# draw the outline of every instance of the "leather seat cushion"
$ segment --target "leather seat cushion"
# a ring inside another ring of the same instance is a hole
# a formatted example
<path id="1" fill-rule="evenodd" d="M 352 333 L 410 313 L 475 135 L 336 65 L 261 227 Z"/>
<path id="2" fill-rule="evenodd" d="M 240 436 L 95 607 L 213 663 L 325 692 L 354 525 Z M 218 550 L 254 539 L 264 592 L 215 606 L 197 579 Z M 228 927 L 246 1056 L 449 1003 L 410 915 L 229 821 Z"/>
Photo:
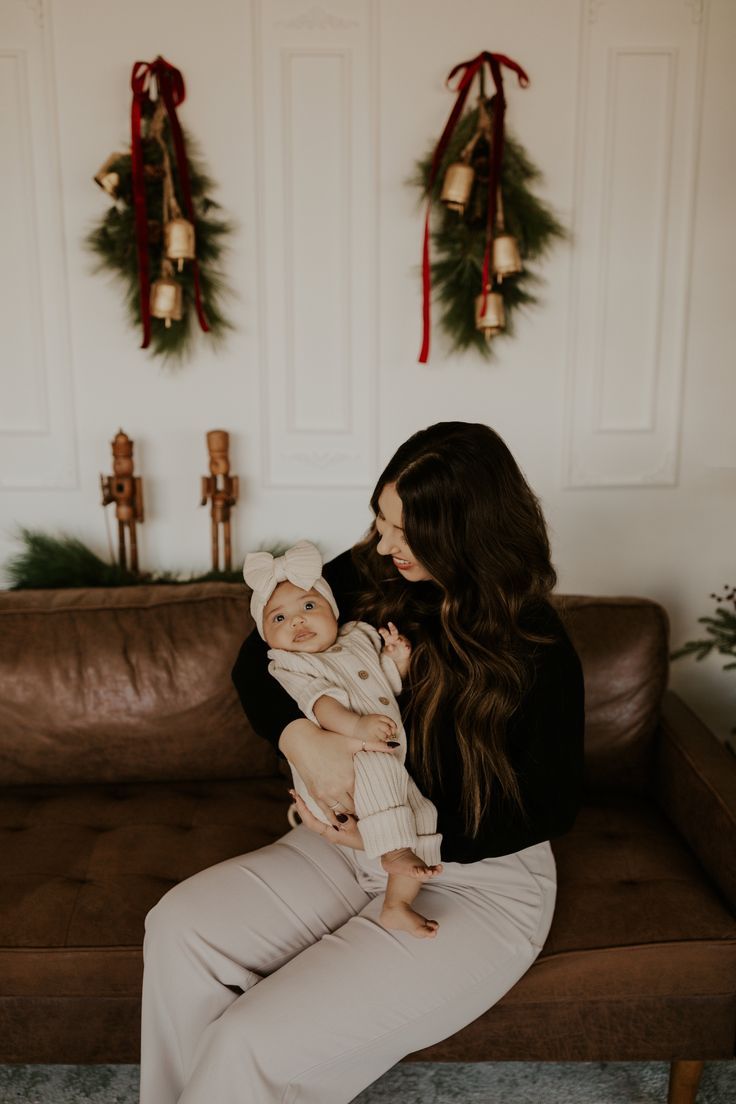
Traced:
<path id="1" fill-rule="evenodd" d="M 273 841 L 286 831 L 287 781 L 276 777 L 244 780 L 0 788 L 0 846 L 5 857 L 0 893 L 0 969 L 4 990 L 0 1003 L 0 1061 L 138 1062 L 144 916 L 170 886 L 205 867 Z M 615 1060 L 680 1057 L 726 1057 L 732 1053 L 736 1010 L 736 923 L 682 840 L 653 805 L 623 796 L 583 807 L 573 831 L 553 843 L 558 869 L 557 905 L 549 937 L 536 963 L 492 1009 L 451 1038 L 406 1058 L 427 1060 Z"/>
<path id="2" fill-rule="evenodd" d="M 144 916 L 169 887 L 202 869 L 230 857 L 265 845 L 288 831 L 286 780 L 279 777 L 242 780 L 0 788 L 0 848 L 4 856 L 0 898 L 0 972 L 14 994 L 78 991 L 105 994 L 117 985 L 129 993 L 139 993 Z M 736 944 L 736 922 L 684 843 L 656 808 L 634 797 L 619 796 L 582 808 L 573 831 L 553 843 L 558 869 L 558 897 L 551 931 L 535 968 L 540 978 L 543 960 L 567 956 L 576 987 L 625 984 L 616 961 L 652 947 L 651 970 L 626 972 L 625 985 L 655 993 L 663 975 L 674 968 L 678 942 L 687 939 L 691 952 L 699 943 L 709 955 L 711 946 Z M 558 971 L 547 970 L 556 996 L 560 996 Z"/>

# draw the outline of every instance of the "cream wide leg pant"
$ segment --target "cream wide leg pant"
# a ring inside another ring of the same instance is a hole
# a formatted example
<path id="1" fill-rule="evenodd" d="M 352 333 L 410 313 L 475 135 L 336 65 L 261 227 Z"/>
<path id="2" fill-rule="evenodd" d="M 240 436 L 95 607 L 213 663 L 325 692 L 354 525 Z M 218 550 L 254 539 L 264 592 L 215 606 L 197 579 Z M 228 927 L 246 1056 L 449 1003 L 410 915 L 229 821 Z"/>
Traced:
<path id="1" fill-rule="evenodd" d="M 446 1038 L 493 1006 L 533 964 L 549 932 L 556 899 L 556 866 L 549 840 L 507 856 L 467 864 L 445 863 L 443 872 L 421 888 L 413 907 L 441 925 L 435 939 L 417 939 L 404 932 L 386 930 L 377 923 L 387 877 L 378 858 L 327 841 L 300 824 L 272 844 L 207 868 L 171 888 L 145 917 L 140 1104 L 347 1104 L 405 1055 Z"/>

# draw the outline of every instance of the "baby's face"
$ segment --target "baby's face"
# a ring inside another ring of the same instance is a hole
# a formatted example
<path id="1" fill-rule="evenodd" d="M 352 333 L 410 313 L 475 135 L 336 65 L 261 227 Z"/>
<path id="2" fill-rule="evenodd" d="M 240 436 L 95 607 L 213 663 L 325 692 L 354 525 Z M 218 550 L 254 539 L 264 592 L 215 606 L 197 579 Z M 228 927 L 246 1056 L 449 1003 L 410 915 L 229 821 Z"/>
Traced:
<path id="1" fill-rule="evenodd" d="M 285 580 L 277 586 L 264 609 L 263 620 L 264 637 L 269 647 L 294 652 L 316 653 L 324 650 L 334 643 L 338 634 L 338 625 L 333 611 L 327 600 L 315 590 L 306 591 Z"/>

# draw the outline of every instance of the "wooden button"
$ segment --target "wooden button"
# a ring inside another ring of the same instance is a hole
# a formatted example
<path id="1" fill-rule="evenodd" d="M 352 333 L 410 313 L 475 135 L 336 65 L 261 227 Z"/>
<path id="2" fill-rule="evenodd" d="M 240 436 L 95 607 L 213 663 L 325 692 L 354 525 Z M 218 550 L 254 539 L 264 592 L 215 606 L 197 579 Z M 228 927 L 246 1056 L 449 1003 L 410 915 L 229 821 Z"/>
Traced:
<path id="1" fill-rule="evenodd" d="M 369 674 L 367 671 L 363 670 L 359 670 L 358 673 L 359 678 L 363 679 L 364 680 L 369 678 Z"/>
<path id="2" fill-rule="evenodd" d="M 332 647 L 331 651 L 335 653 L 338 653 L 342 651 L 342 647 L 340 645 L 336 645 Z"/>

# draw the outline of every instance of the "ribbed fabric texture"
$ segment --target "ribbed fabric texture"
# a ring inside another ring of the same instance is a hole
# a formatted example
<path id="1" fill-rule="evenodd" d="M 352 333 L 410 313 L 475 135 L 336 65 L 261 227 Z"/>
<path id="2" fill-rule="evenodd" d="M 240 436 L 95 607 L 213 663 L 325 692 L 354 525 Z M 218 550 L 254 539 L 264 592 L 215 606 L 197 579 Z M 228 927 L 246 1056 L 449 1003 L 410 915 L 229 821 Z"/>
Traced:
<path id="1" fill-rule="evenodd" d="M 409 847 L 429 866 L 440 862 L 441 835 L 436 832 L 437 812 L 432 802 L 425 798 L 397 758 L 383 754 L 359 751 L 354 757 L 355 779 L 354 800 L 359 830 L 367 857 L 375 857 L 402 847 Z"/>

